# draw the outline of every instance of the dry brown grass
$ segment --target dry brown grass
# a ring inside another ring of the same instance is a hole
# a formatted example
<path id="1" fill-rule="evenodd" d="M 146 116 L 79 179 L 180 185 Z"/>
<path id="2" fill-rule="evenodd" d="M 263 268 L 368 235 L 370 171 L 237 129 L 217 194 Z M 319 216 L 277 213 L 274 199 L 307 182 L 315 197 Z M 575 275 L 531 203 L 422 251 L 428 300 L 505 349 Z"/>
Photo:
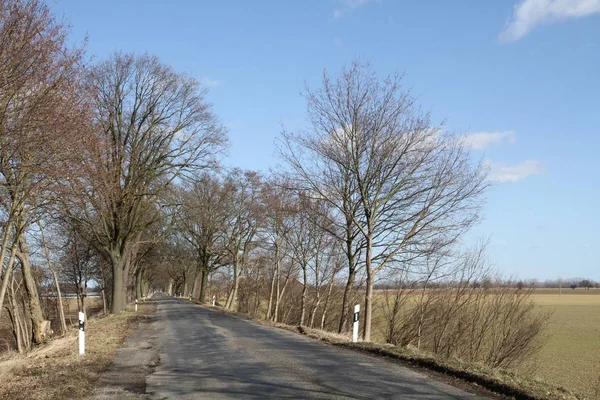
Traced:
<path id="1" fill-rule="evenodd" d="M 77 329 L 72 329 L 63 337 L 57 338 L 25 355 L 5 354 L 0 362 L 0 399 L 80 399 L 90 392 L 100 374 L 108 368 L 117 350 L 139 322 L 153 312 L 154 305 L 148 304 L 140 306 L 140 312 L 134 313 L 129 310 L 118 315 L 100 316 L 89 320 L 86 326 L 86 354 L 82 356 L 78 355 Z"/>

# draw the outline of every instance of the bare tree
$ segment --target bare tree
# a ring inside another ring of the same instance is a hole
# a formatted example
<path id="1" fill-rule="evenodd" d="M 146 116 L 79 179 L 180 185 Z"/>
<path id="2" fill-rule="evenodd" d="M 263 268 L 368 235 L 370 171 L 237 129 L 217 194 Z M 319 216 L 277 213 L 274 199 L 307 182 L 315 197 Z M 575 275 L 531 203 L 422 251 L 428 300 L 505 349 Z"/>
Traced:
<path id="1" fill-rule="evenodd" d="M 233 268 L 233 283 L 225 305 L 226 309 L 233 309 L 234 303 L 237 299 L 240 277 L 247 262 L 251 251 L 256 247 L 256 236 L 261 222 L 260 188 L 262 183 L 260 176 L 256 173 L 248 171 L 243 173 L 239 170 L 233 170 L 225 180 L 224 189 L 226 193 L 228 208 L 227 214 L 229 215 L 225 229 L 225 247 L 230 264 Z"/>
<path id="2" fill-rule="evenodd" d="M 43 338 L 43 314 L 32 272 L 25 232 L 38 217 L 59 175 L 64 174 L 65 166 L 79 140 L 80 127 L 85 125 L 85 106 L 79 91 L 82 51 L 78 49 L 68 49 L 66 41 L 68 30 L 62 25 L 56 23 L 47 6 L 36 0 L 1 0 L 0 5 L 0 187 L 3 211 L 6 218 L 1 240 L 0 259 L 4 262 L 7 251 L 16 252 L 21 268 L 32 325 L 33 343 L 40 343 Z M 8 265 L 3 270 L 3 280 L 0 292 L 0 306 L 9 283 L 12 266 Z"/>
<path id="3" fill-rule="evenodd" d="M 261 240 L 269 255 L 271 268 L 270 275 L 270 288 L 266 318 L 275 321 L 279 320 L 279 307 L 289 280 L 293 273 L 295 263 L 288 259 L 285 240 L 290 230 L 290 217 L 294 211 L 292 202 L 289 197 L 288 182 L 272 178 L 263 187 L 261 196 L 265 209 L 265 223 L 261 233 Z"/>
<path id="4" fill-rule="evenodd" d="M 287 250 L 288 248 L 290 261 L 299 267 L 302 281 L 301 310 L 299 325 L 304 327 L 305 323 L 307 301 L 309 265 L 313 262 L 316 253 L 314 248 L 316 232 L 315 233 L 316 226 L 312 224 L 309 216 L 310 208 L 308 200 L 301 197 L 295 199 L 294 209 L 289 218 L 289 229 L 287 234 L 283 237 Z"/>
<path id="5" fill-rule="evenodd" d="M 94 275 L 95 264 L 98 260 L 97 253 L 86 238 L 82 237 L 74 227 L 64 223 L 60 226 L 59 231 L 62 235 L 64 243 L 60 252 L 61 256 L 60 259 L 62 278 L 66 286 L 71 292 L 76 294 L 78 311 L 86 313 L 86 301 L 88 285 Z"/>
<path id="6" fill-rule="evenodd" d="M 59 280 L 60 268 L 52 257 L 49 247 L 48 241 L 46 240 L 47 236 L 43 224 L 40 222 L 38 222 L 38 226 L 40 234 L 40 243 L 47 266 L 50 271 L 52 275 L 55 286 L 58 304 L 59 317 L 61 326 L 62 334 L 66 333 L 67 327 L 65 317 L 63 304 L 62 293 Z"/>
<path id="7" fill-rule="evenodd" d="M 93 108 L 95 115 L 87 150 L 82 159 L 79 177 L 69 181 L 74 193 L 83 193 L 77 201 L 67 205 L 67 210 L 78 210 L 70 216 L 82 229 L 87 231 L 100 252 L 112 266 L 112 294 L 111 313 L 117 313 L 124 309 L 133 249 L 145 228 L 160 218 L 160 207 L 148 206 L 160 202 L 161 197 L 173 182 L 196 171 L 215 165 L 214 155 L 225 147 L 226 141 L 225 131 L 204 99 L 205 92 L 194 78 L 178 73 L 152 56 L 117 53 L 108 60 L 92 68 L 87 77 L 88 90 L 93 94 Z"/>
<path id="8" fill-rule="evenodd" d="M 351 186 L 350 197 L 359 209 L 349 214 L 365 242 L 364 258 L 367 277 L 363 335 L 365 341 L 370 341 L 373 300 L 373 285 L 377 274 L 391 264 L 400 266 L 450 244 L 476 221 L 481 203 L 481 195 L 487 186 L 485 170 L 481 166 L 474 166 L 460 139 L 443 132 L 441 127 L 432 125 L 429 115 L 420 111 L 410 93 L 402 89 L 400 75 L 392 75 L 380 81 L 365 65 L 355 63 L 343 72 L 339 79 L 332 81 L 325 72 L 322 88 L 316 91 L 308 90 L 308 106 L 313 130 L 294 142 L 297 146 L 286 146 L 292 166 L 298 171 L 296 159 L 310 162 L 319 170 L 340 170 L 347 174 L 349 183 L 336 179 L 335 193 L 343 192 L 345 186 Z M 331 198 L 322 186 L 306 178 L 307 173 L 301 173 L 322 198 Z M 297 150 L 300 146 L 310 156 L 300 157 Z M 288 134 L 288 143 L 293 142 Z"/>
<path id="9" fill-rule="evenodd" d="M 221 183 L 216 176 L 205 173 L 200 176 L 190 190 L 182 193 L 182 206 L 180 215 L 177 221 L 178 226 L 182 235 L 194 249 L 196 262 L 195 277 L 191 291 L 193 296 L 203 303 L 206 299 L 206 290 L 209 275 L 225 263 L 225 253 L 224 230 L 229 216 L 227 207 L 223 197 L 224 193 Z"/>
<path id="10" fill-rule="evenodd" d="M 308 107 L 309 117 L 312 124 L 313 132 L 303 135 L 292 132 L 282 131 L 283 139 L 279 147 L 279 154 L 291 169 L 292 185 L 306 196 L 327 203 L 330 207 L 330 212 L 323 216 L 321 227 L 343 244 L 343 250 L 347 260 L 347 279 L 342 300 L 338 332 L 345 331 L 348 318 L 351 291 L 355 284 L 356 275 L 361 268 L 360 259 L 364 243 L 355 222 L 361 218 L 359 213 L 361 204 L 358 196 L 356 183 L 348 167 L 351 161 L 351 147 L 347 138 L 329 134 L 338 127 L 331 127 L 331 123 L 325 119 L 318 108 Z"/>

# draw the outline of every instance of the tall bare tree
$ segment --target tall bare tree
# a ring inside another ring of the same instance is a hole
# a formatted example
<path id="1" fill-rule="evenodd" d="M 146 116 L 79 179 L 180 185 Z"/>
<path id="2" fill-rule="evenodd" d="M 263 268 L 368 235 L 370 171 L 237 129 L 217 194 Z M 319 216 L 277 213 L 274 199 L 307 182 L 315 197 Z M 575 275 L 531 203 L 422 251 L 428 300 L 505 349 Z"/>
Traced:
<path id="1" fill-rule="evenodd" d="M 33 343 L 40 343 L 43 338 L 43 314 L 31 266 L 25 232 L 38 217 L 59 176 L 63 174 L 70 158 L 79 143 L 81 127 L 85 125 L 86 107 L 79 90 L 82 56 L 81 49 L 70 49 L 67 45 L 67 28 L 55 21 L 47 6 L 36 0 L 0 0 L 0 193 L 2 211 L 5 218 L 1 239 L 0 259 L 4 263 L 6 255 L 9 251 L 19 259 L 32 323 Z M 12 255 L 3 271 L 3 280 L 0 290 L 0 311 L 12 269 Z"/>
<path id="2" fill-rule="evenodd" d="M 289 182 L 274 178 L 270 178 L 263 187 L 261 195 L 263 204 L 265 208 L 265 223 L 261 232 L 261 241 L 270 258 L 269 262 L 271 266 L 270 287 L 266 318 L 277 322 L 279 315 L 279 305 L 293 271 L 294 263 L 287 259 L 286 243 L 285 239 L 289 233 L 291 228 L 290 217 L 294 213 L 293 203 L 289 197 Z"/>
<path id="3" fill-rule="evenodd" d="M 233 270 L 233 279 L 232 286 L 225 305 L 226 309 L 233 309 L 238 294 L 240 278 L 248 260 L 250 253 L 256 246 L 256 237 L 261 219 L 260 189 L 262 182 L 259 174 L 249 171 L 243 172 L 239 170 L 233 170 L 226 179 L 224 188 L 226 195 L 227 211 L 227 223 L 225 227 L 225 245 L 228 261 Z"/>
<path id="4" fill-rule="evenodd" d="M 182 208 L 177 224 L 183 237 L 187 240 L 194 250 L 194 257 L 196 262 L 195 277 L 191 291 L 192 295 L 201 302 L 205 301 L 206 297 L 208 278 L 211 273 L 224 264 L 225 260 L 225 243 L 224 232 L 228 217 L 228 211 L 224 197 L 224 191 L 220 181 L 216 176 L 204 172 L 197 180 L 189 190 L 182 193 Z"/>
<path id="5" fill-rule="evenodd" d="M 132 252 L 144 229 L 160 217 L 160 207 L 151 206 L 160 202 L 161 197 L 173 182 L 198 170 L 213 166 L 216 162 L 214 155 L 223 149 L 227 141 L 225 131 L 204 98 L 205 91 L 195 79 L 176 72 L 153 56 L 118 53 L 91 69 L 87 77 L 87 87 L 93 95 L 93 109 L 95 114 L 89 146 L 81 161 L 82 167 L 78 178 L 69 181 L 75 193 L 84 193 L 74 204 L 68 204 L 67 210 L 75 209 L 71 216 L 93 240 L 99 251 L 112 266 L 112 292 L 111 313 L 118 313 L 125 308 L 127 281 L 130 273 Z"/>
<path id="6" fill-rule="evenodd" d="M 381 80 L 365 65 L 355 62 L 334 81 L 324 74 L 322 87 L 315 91 L 307 90 L 309 114 L 313 129 L 296 139 L 290 134 L 286 135 L 284 155 L 294 170 L 310 188 L 325 199 L 336 198 L 330 193 L 343 193 L 344 188 L 349 187 L 349 197 L 358 208 L 354 214 L 349 213 L 365 244 L 364 262 L 367 274 L 363 340 L 370 341 L 371 329 L 373 284 L 376 276 L 382 269 L 392 265 L 401 268 L 408 262 L 452 243 L 476 221 L 481 203 L 481 196 L 487 185 L 485 169 L 480 165 L 474 164 L 460 139 L 443 131 L 442 127 L 433 125 L 428 114 L 420 111 L 414 98 L 402 88 L 400 75 L 393 75 Z M 313 177 L 320 171 L 335 171 L 334 180 L 323 182 Z M 300 167 L 304 162 L 310 167 Z"/>

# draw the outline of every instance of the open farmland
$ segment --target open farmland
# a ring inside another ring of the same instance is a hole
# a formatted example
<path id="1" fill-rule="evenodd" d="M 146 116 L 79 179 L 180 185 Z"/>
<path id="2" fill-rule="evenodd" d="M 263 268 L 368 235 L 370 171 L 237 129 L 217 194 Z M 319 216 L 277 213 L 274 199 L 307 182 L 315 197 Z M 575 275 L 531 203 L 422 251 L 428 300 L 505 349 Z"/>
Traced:
<path id="1" fill-rule="evenodd" d="M 561 297 L 558 290 L 544 290 L 536 291 L 533 297 L 542 310 L 553 312 L 548 329 L 549 338 L 537 358 L 536 367 L 536 375 L 541 378 L 584 394 L 592 398 L 600 398 L 600 289 L 580 290 L 563 289 Z"/>

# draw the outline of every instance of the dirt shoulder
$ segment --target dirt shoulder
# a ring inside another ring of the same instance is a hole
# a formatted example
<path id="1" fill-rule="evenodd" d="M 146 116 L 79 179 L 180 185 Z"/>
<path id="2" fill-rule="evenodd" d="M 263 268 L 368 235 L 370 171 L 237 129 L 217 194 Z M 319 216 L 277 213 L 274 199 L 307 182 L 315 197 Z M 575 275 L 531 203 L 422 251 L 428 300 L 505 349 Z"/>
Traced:
<path id="1" fill-rule="evenodd" d="M 154 312 L 155 306 L 150 302 L 142 305 L 137 313 L 129 310 L 117 315 L 100 316 L 89 319 L 86 325 L 86 354 L 81 357 L 78 353 L 78 332 L 75 326 L 64 336 L 56 338 L 24 355 L 10 355 L 0 360 L 0 399 L 83 399 L 90 393 L 103 374 L 110 366 L 115 356 L 127 337 L 143 322 L 148 322 Z"/>
<path id="2" fill-rule="evenodd" d="M 159 361 L 158 348 L 155 342 L 156 318 L 154 314 L 156 305 L 150 300 L 146 307 L 154 308 L 144 315 L 144 320 L 139 323 L 136 328 L 125 341 L 122 347 L 118 349 L 108 369 L 101 374 L 92 392 L 85 398 L 91 400 L 126 399 L 150 399 L 146 392 L 146 377 L 152 373 Z"/>

